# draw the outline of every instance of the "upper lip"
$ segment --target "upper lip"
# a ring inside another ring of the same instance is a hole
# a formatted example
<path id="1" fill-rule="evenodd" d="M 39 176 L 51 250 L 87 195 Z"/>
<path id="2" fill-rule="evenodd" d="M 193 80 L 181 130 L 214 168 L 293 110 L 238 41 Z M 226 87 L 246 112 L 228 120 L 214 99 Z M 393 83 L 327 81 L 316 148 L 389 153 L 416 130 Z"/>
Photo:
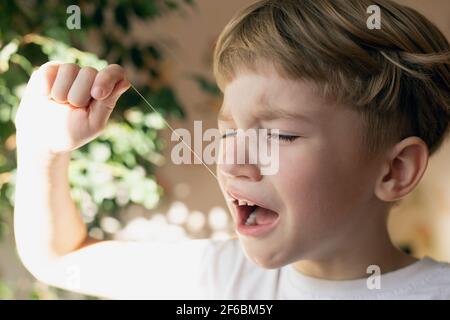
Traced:
<path id="1" fill-rule="evenodd" d="M 230 198 L 229 200 L 231 201 L 236 200 L 243 200 L 247 202 L 249 202 L 259 207 L 265 208 L 271 210 L 266 204 L 250 196 L 244 195 L 241 193 L 236 191 L 228 190 L 227 193 Z"/>

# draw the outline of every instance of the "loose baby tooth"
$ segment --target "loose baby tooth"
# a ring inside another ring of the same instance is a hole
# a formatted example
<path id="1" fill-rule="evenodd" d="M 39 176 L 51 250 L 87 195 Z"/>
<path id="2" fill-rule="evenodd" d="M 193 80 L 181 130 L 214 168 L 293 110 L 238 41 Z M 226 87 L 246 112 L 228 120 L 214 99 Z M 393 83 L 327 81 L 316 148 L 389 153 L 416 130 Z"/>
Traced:
<path id="1" fill-rule="evenodd" d="M 255 225 L 256 223 L 256 212 L 255 214 L 254 212 L 250 214 L 245 223 L 245 225 Z"/>
<path id="2" fill-rule="evenodd" d="M 238 204 L 241 206 L 246 204 L 246 201 L 244 200 L 238 200 Z"/>

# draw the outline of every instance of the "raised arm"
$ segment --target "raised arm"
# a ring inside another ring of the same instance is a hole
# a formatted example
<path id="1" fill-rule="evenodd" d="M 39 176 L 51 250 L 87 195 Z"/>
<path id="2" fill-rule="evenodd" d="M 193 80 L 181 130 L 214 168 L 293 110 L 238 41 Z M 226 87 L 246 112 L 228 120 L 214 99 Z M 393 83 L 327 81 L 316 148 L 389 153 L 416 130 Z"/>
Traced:
<path id="1" fill-rule="evenodd" d="M 70 152 L 89 142 L 101 133 L 118 99 L 129 87 L 122 68 L 114 64 L 99 72 L 92 68 L 80 68 L 76 65 L 48 63 L 32 74 L 16 117 L 18 164 L 14 223 L 16 242 L 19 255 L 27 269 L 38 279 L 51 285 L 87 294 L 116 298 L 131 298 L 195 297 L 196 288 L 200 290 L 197 275 L 201 270 L 200 264 L 206 243 L 195 241 L 180 245 L 131 243 L 114 241 L 96 242 L 87 236 L 86 227 L 75 204 L 71 198 L 68 177 L 68 167 L 70 160 Z"/>

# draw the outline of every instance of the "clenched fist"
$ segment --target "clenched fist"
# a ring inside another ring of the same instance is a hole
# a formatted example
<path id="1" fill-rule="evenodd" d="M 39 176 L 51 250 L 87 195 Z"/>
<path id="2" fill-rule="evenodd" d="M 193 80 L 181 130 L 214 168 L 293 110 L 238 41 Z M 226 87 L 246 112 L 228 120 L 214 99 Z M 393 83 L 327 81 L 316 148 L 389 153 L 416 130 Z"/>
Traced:
<path id="1" fill-rule="evenodd" d="M 45 64 L 32 74 L 16 115 L 17 147 L 19 151 L 41 152 L 55 154 L 67 153 L 80 147 L 97 137 L 105 127 L 108 119 L 119 98 L 130 86 L 125 77 L 124 69 L 117 65 L 111 65 L 100 71 L 90 67 L 82 68 L 75 64 L 62 64 L 50 62 Z"/>

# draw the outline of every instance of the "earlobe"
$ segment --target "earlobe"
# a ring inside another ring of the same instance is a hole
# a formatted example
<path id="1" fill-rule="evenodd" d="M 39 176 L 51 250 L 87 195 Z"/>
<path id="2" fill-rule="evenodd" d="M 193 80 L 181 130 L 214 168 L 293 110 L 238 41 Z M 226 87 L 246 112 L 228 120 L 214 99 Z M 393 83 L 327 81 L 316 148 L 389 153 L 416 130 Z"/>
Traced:
<path id="1" fill-rule="evenodd" d="M 427 167 L 429 155 L 428 148 L 424 141 L 417 137 L 408 137 L 396 144 L 388 155 L 381 171 L 380 176 L 375 187 L 375 193 L 378 198 L 383 201 L 390 202 L 396 201 L 402 198 L 414 190 L 414 189 L 420 181 Z"/>

